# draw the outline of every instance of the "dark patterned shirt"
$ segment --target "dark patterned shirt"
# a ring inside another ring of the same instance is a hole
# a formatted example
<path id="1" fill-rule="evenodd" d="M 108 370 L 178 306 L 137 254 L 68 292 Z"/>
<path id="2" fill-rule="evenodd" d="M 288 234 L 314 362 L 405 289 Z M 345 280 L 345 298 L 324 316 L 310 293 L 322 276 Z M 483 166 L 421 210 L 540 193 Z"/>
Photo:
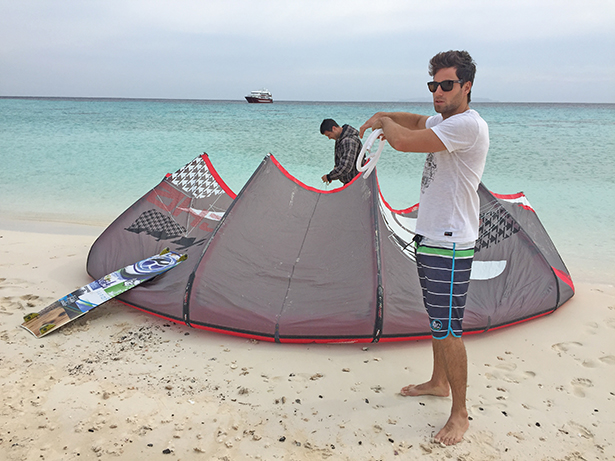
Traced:
<path id="1" fill-rule="evenodd" d="M 335 167 L 327 176 L 330 181 L 338 179 L 345 184 L 349 182 L 359 173 L 356 167 L 356 160 L 362 148 L 362 144 L 358 134 L 360 132 L 351 126 L 346 124 L 342 126 L 343 131 L 335 143 Z"/>

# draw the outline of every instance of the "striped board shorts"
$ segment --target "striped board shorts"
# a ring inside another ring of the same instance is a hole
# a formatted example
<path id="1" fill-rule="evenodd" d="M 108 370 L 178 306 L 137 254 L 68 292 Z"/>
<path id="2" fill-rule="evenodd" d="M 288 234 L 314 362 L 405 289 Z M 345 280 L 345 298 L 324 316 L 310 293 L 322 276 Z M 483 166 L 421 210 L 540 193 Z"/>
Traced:
<path id="1" fill-rule="evenodd" d="M 462 337 L 462 326 L 474 252 L 474 242 L 461 244 L 440 242 L 424 238 L 420 242 L 415 244 L 417 268 L 423 295 L 424 304 L 428 314 L 433 338 L 444 339 L 450 334 L 456 337 Z"/>

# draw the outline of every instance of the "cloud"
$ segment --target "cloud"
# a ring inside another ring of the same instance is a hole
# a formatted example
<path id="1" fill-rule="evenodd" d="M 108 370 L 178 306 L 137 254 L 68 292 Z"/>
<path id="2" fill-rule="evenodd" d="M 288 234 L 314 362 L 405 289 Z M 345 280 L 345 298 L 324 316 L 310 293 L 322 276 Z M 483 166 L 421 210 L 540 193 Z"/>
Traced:
<path id="1" fill-rule="evenodd" d="M 174 2 L 164 0 L 144 1 L 118 2 L 118 7 L 131 21 L 144 27 L 185 33 L 235 35 L 262 39 L 268 37 L 272 40 L 286 39 L 294 43 L 306 41 L 321 43 L 331 40 L 344 40 L 365 37 L 377 38 L 381 36 L 427 33 L 426 40 L 436 35 L 449 35 L 467 38 L 486 38 L 504 41 L 517 38 L 525 41 L 559 37 L 612 33 L 615 10 L 615 2 L 600 0 L 518 0 L 514 2 L 501 2 L 485 0 L 467 0 L 463 2 L 448 0 L 425 2 L 398 0 L 380 0 L 376 3 L 371 0 L 297 0 L 290 2 L 283 0 L 267 0 L 256 3 L 251 0 L 211 0 L 204 2 L 197 0 Z"/>

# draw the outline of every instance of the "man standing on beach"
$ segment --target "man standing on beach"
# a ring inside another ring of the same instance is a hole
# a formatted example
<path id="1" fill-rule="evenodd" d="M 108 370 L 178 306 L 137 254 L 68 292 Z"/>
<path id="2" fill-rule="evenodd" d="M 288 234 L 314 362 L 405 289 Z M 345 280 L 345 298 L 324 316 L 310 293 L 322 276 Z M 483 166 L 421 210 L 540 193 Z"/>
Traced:
<path id="1" fill-rule="evenodd" d="M 431 379 L 423 384 L 407 386 L 401 389 L 402 396 L 436 395 L 445 397 L 452 393 L 452 407 L 449 419 L 435 437 L 435 441 L 449 445 L 460 442 L 469 425 L 466 403 L 467 371 L 467 355 L 462 339 L 462 323 L 474 251 L 475 241 L 478 237 L 480 204 L 477 191 L 483 172 L 489 144 L 487 123 L 469 105 L 476 67 L 470 55 L 464 51 L 448 51 L 436 55 L 430 60 L 429 73 L 434 79 L 427 86 L 433 94 L 434 109 L 439 115 L 429 116 L 406 113 L 376 113 L 360 129 L 361 138 L 368 128 L 383 129 L 384 136 L 394 149 L 404 152 L 428 153 L 423 172 L 415 241 L 417 267 L 423 294 L 423 300 L 430 319 L 434 365 Z"/>
<path id="2" fill-rule="evenodd" d="M 333 170 L 328 174 L 322 176 L 322 181 L 327 184 L 334 180 L 339 179 L 342 183 L 346 184 L 352 180 L 359 172 L 356 168 L 356 160 L 362 148 L 362 143 L 358 136 L 359 132 L 351 126 L 346 124 L 341 127 L 332 119 L 326 119 L 321 123 L 320 130 L 321 134 L 325 135 L 329 139 L 335 139 L 335 165 Z"/>

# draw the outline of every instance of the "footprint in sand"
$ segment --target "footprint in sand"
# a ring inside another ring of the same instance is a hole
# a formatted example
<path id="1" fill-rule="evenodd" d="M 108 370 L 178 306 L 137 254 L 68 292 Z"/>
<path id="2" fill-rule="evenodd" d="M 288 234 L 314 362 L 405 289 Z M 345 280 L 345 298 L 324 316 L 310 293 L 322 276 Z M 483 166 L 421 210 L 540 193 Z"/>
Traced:
<path id="1" fill-rule="evenodd" d="M 574 350 L 584 345 L 579 342 L 565 342 L 563 343 L 559 343 L 552 345 L 552 349 L 557 352 L 560 357 L 563 352 L 569 355 L 581 364 L 584 368 L 596 368 L 600 366 L 601 362 L 607 364 L 615 364 L 615 356 L 611 355 L 606 356 L 596 359 L 584 359 L 577 356 L 578 351 Z M 586 325 L 592 328 L 597 327 L 597 324 L 591 323 Z M 615 329 L 615 319 L 611 319 L 613 322 L 613 326 Z M 597 331 L 590 331 L 591 335 Z"/>
<path id="2" fill-rule="evenodd" d="M 593 383 L 591 380 L 584 378 L 576 378 L 572 380 L 571 384 L 586 387 L 593 387 Z"/>
<path id="3" fill-rule="evenodd" d="M 597 322 L 591 322 L 586 324 L 587 330 L 588 333 L 594 335 L 598 333 L 599 325 Z"/>
<path id="4" fill-rule="evenodd" d="M 512 371 L 516 370 L 517 366 L 516 364 L 512 363 L 499 363 L 494 367 L 496 368 L 507 371 Z"/>
<path id="5" fill-rule="evenodd" d="M 573 389 L 573 394 L 579 397 L 586 397 L 585 389 L 593 387 L 593 383 L 591 380 L 584 378 L 574 378 L 571 382 Z"/>
<path id="6" fill-rule="evenodd" d="M 611 355 L 607 355 L 609 356 L 605 356 L 601 357 L 598 359 L 599 361 L 609 365 L 615 365 L 615 356 Z"/>
<path id="7" fill-rule="evenodd" d="M 608 327 L 613 328 L 615 329 L 615 318 L 610 318 L 605 320 L 605 323 Z"/>
<path id="8" fill-rule="evenodd" d="M 579 342 L 561 342 L 563 343 L 559 343 L 552 345 L 552 349 L 559 353 L 564 352 L 568 352 L 577 347 L 581 347 L 583 344 Z"/>
<path id="9" fill-rule="evenodd" d="M 19 298 L 26 301 L 35 300 L 39 298 L 40 297 L 35 295 L 29 294 L 27 294 L 22 296 Z"/>
<path id="10" fill-rule="evenodd" d="M 582 437 L 587 439 L 591 439 L 595 436 L 590 430 L 583 426 L 573 421 L 569 421 L 568 423 L 564 425 L 560 431 L 575 438 Z"/>
<path id="11" fill-rule="evenodd" d="M 5 314 L 12 315 L 14 311 L 21 309 L 23 310 L 23 306 L 17 301 L 15 301 L 13 297 L 8 296 L 0 299 L 0 312 Z"/>
<path id="12" fill-rule="evenodd" d="M 513 372 L 517 369 L 517 365 L 513 364 L 499 364 L 493 367 L 497 369 L 492 372 L 488 372 L 483 375 L 488 380 L 499 380 L 510 383 L 517 384 L 526 380 L 527 379 L 536 377 L 536 373 L 532 371 L 526 371 L 519 373 Z"/>

